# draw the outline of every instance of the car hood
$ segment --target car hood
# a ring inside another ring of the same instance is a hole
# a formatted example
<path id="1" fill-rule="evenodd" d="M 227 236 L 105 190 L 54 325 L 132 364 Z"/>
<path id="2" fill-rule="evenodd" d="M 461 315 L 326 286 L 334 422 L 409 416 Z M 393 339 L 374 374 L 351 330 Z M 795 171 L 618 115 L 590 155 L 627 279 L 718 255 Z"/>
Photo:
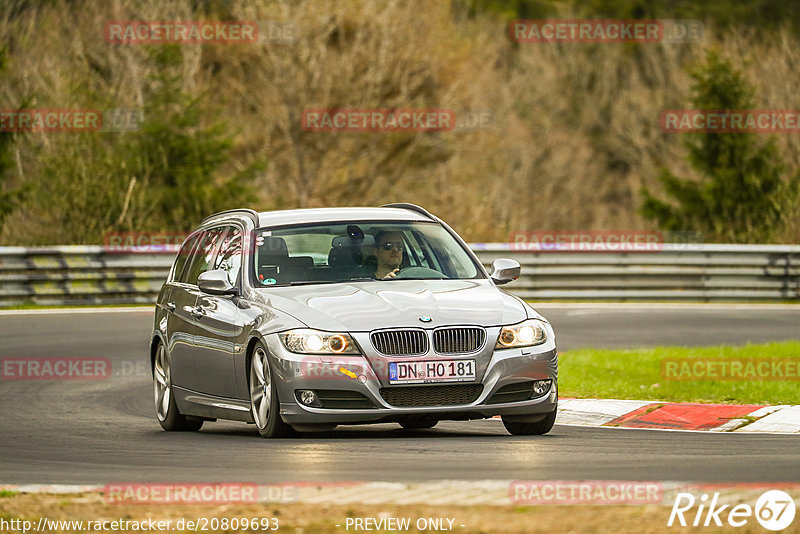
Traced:
<path id="1" fill-rule="evenodd" d="M 394 280 L 312 285 L 292 287 L 279 287 L 256 290 L 256 299 L 271 308 L 280 310 L 294 317 L 309 327 L 329 331 L 365 332 L 387 327 L 433 327 L 456 324 L 470 324 L 491 326 L 516 323 L 527 319 L 526 309 L 520 301 L 500 290 L 488 280 Z M 423 316 L 432 318 L 429 323 L 419 320 Z"/>

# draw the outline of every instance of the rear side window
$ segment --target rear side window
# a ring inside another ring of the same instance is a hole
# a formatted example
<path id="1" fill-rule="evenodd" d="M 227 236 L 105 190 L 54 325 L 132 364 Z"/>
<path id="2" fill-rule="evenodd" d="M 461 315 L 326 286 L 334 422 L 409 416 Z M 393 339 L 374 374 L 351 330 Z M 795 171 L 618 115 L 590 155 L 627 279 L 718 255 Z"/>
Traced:
<path id="1" fill-rule="evenodd" d="M 241 258 L 242 254 L 242 231 L 238 228 L 234 226 L 230 226 L 222 238 L 218 253 L 214 262 L 213 269 L 220 269 L 227 273 L 229 281 L 232 285 L 236 285 L 242 262 Z"/>
<path id="2" fill-rule="evenodd" d="M 227 227 L 219 227 L 206 231 L 203 235 L 198 246 L 195 250 L 189 265 L 179 281 L 196 286 L 200 274 L 213 268 L 213 262 Z"/>
<path id="3" fill-rule="evenodd" d="M 189 236 L 182 246 L 176 258 L 172 272 L 171 280 L 175 281 L 180 279 L 193 250 L 202 234 L 201 232 L 198 232 L 190 236 Z"/>

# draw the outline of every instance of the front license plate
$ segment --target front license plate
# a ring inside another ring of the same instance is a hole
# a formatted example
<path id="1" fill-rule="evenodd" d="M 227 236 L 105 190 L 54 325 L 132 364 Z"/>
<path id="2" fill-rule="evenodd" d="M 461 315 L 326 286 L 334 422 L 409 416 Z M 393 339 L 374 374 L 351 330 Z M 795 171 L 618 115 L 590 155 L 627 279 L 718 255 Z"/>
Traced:
<path id="1" fill-rule="evenodd" d="M 427 383 L 436 382 L 458 382 L 475 380 L 476 372 L 475 360 L 445 360 L 443 361 L 406 361 L 389 363 L 389 384 Z"/>

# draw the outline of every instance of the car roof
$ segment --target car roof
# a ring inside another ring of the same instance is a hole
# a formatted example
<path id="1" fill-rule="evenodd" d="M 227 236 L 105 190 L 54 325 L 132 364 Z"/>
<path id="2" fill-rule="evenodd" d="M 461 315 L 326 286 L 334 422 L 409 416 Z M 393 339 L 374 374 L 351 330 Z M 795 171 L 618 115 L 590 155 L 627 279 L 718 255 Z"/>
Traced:
<path id="1" fill-rule="evenodd" d="M 293 224 L 300 224 L 321 222 L 357 221 L 380 220 L 403 221 L 432 221 L 432 219 L 418 212 L 403 208 L 385 207 L 337 207 L 333 208 L 322 208 L 300 209 L 262 212 L 258 213 L 259 226 L 264 227 Z"/>

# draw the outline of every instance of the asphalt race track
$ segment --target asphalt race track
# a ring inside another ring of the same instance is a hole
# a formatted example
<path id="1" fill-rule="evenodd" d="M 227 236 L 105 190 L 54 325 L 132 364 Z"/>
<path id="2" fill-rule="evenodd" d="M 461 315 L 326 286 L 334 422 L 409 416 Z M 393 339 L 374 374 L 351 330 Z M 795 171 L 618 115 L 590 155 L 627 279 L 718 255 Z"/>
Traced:
<path id="1" fill-rule="evenodd" d="M 398 481 L 512 479 L 578 480 L 583 479 L 692 481 L 699 482 L 776 482 L 800 480 L 800 452 L 796 436 L 726 434 L 556 426 L 549 435 L 538 437 L 511 437 L 499 421 L 445 422 L 431 430 L 407 432 L 394 425 L 340 427 L 332 432 L 285 440 L 261 440 L 252 425 L 225 422 L 207 423 L 200 433 L 182 434 L 162 432 L 155 418 L 146 350 L 152 315 L 148 309 L 131 311 L 0 314 L 0 357 L 47 356 L 86 356 L 110 358 L 113 371 L 110 379 L 91 381 L 0 381 L 0 483 L 43 483 L 100 484 L 117 481 L 231 481 L 265 483 L 296 481 Z M 539 310 L 554 323 L 562 352 L 583 346 L 632 347 L 665 344 L 700 345 L 798 339 L 800 307 L 739 308 L 727 306 L 654 308 L 549 305 Z"/>

